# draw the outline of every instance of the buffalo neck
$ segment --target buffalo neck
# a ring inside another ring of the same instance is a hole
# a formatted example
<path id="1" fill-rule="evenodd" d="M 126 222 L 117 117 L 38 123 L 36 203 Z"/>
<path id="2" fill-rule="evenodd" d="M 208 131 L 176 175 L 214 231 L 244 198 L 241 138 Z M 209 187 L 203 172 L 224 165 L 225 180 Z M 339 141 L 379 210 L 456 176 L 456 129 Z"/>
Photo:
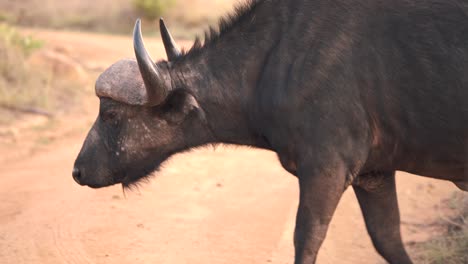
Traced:
<path id="1" fill-rule="evenodd" d="M 262 16 L 263 13 L 267 14 L 271 5 L 270 1 L 265 1 L 255 7 L 255 16 L 247 14 L 243 15 L 226 30 L 214 39 L 208 41 L 203 46 L 192 50 L 172 64 L 172 76 L 175 80 L 175 86 L 187 89 L 195 96 L 204 112 L 216 142 L 205 142 L 209 143 L 224 143 L 255 146 L 256 147 L 268 147 L 260 132 L 255 130 L 254 125 L 250 123 L 254 101 L 253 96 L 262 72 L 263 65 L 267 60 L 272 46 L 276 45 L 279 30 L 275 28 L 279 26 L 271 14 Z"/>

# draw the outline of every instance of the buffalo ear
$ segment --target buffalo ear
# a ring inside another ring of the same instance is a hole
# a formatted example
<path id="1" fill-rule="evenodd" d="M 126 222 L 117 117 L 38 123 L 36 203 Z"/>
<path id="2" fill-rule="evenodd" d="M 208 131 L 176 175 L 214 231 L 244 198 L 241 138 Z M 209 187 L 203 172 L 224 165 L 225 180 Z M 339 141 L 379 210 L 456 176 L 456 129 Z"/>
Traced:
<path id="1" fill-rule="evenodd" d="M 201 120 L 205 120 L 205 116 L 203 111 L 199 105 L 195 97 L 191 94 L 185 91 L 179 90 L 174 90 L 169 96 L 164 104 L 162 109 L 164 117 L 168 122 L 178 124 L 184 121 L 189 116 L 197 115 L 203 119 Z"/>

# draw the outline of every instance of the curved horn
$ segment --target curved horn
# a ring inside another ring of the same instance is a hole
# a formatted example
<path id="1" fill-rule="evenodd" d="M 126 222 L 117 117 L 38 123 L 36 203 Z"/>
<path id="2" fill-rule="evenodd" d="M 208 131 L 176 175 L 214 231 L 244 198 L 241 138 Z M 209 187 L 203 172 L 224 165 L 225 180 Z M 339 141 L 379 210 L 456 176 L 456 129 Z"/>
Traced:
<path id="1" fill-rule="evenodd" d="M 171 61 L 175 59 L 179 56 L 181 55 L 181 53 L 176 44 L 169 31 L 164 22 L 163 18 L 160 18 L 160 31 L 163 42 L 166 52 L 168 60 Z"/>
<path id="2" fill-rule="evenodd" d="M 133 35 L 134 47 L 136 58 L 142 78 L 144 82 L 146 89 L 148 99 L 147 104 L 152 105 L 156 105 L 160 103 L 165 99 L 167 91 L 164 80 L 160 76 L 157 65 L 153 61 L 147 51 L 144 45 L 142 37 L 141 28 L 141 22 L 139 18 L 136 22 Z"/>

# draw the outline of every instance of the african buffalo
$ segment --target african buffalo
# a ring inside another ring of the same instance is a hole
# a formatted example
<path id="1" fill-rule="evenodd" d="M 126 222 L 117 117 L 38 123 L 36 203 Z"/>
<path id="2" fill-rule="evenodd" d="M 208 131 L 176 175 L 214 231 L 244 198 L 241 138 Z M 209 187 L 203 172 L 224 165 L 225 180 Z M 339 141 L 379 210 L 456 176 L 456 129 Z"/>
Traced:
<path id="1" fill-rule="evenodd" d="M 235 15 L 221 20 L 219 31 L 209 29 L 203 44 L 198 40 L 188 52 L 179 51 L 163 22 L 160 23 L 163 42 L 166 48 L 168 61 L 153 62 L 143 44 L 139 20 L 134 29 L 134 45 L 136 60 L 121 60 L 109 67 L 96 81 L 96 92 L 100 99 L 99 115 L 87 137 L 73 169 L 73 177 L 79 184 L 97 188 L 119 183 L 128 186 L 158 169 L 159 165 L 173 154 L 207 144 L 225 143 L 250 146 L 276 151 L 283 167 L 299 179 L 300 198 L 295 231 L 295 264 L 314 263 L 331 219 L 343 191 L 351 185 L 357 195 L 369 233 L 378 252 L 390 263 L 411 263 L 401 240 L 399 215 L 395 187 L 395 171 L 399 170 L 453 182 L 463 190 L 468 191 L 468 1 L 461 0 L 261 0 L 250 2 L 237 10 Z"/>

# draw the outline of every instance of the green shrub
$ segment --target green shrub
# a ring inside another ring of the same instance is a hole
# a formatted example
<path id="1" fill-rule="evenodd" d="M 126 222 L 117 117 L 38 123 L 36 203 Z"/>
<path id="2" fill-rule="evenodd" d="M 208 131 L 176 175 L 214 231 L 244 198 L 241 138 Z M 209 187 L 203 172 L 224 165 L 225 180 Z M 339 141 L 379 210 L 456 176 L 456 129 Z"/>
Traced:
<path id="1" fill-rule="evenodd" d="M 136 10 L 146 19 L 150 20 L 154 20 L 158 18 L 169 8 L 173 5 L 175 0 L 133 0 L 133 4 Z"/>
<path id="2" fill-rule="evenodd" d="M 27 57 L 34 51 L 42 47 L 43 46 L 43 42 L 33 38 L 30 36 L 24 36 L 20 34 L 12 27 L 6 24 L 0 24 L 0 41 L 2 45 L 9 46 L 15 49 L 19 49 L 20 53 Z"/>

